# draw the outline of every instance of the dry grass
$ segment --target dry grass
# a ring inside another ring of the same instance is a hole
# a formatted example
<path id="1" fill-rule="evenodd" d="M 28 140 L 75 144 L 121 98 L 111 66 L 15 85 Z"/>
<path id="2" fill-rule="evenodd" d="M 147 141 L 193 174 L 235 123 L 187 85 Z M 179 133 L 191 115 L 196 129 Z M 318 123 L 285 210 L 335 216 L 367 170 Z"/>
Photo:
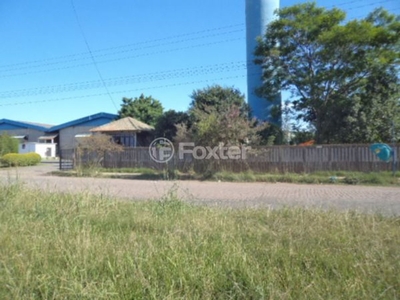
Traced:
<path id="1" fill-rule="evenodd" d="M 116 201 L 105 196 L 95 197 L 84 193 L 78 195 L 47 193 L 29 190 L 18 184 L 0 186 L 0 299 L 251 299 L 395 299 L 400 297 L 400 218 L 339 212 L 296 209 L 268 210 L 226 210 L 192 206 L 179 201 L 173 191 L 158 201 L 129 203 Z"/>

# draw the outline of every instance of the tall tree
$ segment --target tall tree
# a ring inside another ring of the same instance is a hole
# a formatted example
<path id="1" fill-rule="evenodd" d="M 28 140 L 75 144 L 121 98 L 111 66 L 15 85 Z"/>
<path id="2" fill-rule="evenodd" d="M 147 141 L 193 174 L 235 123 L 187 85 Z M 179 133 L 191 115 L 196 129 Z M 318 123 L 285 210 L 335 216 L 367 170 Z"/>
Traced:
<path id="1" fill-rule="evenodd" d="M 133 99 L 124 97 L 122 100 L 121 108 L 118 113 L 120 118 L 128 117 L 132 117 L 152 126 L 155 126 L 158 119 L 163 113 L 163 106 L 159 100 L 155 99 L 151 96 L 144 96 L 142 93 L 140 96 Z"/>
<path id="2" fill-rule="evenodd" d="M 249 110 L 244 96 L 239 90 L 232 87 L 222 87 L 218 85 L 214 85 L 201 89 L 196 90 L 191 94 L 192 101 L 189 108 L 190 126 L 178 126 L 177 140 L 189 140 L 205 146 L 217 146 L 222 143 L 226 145 L 238 145 L 249 142 L 258 143 L 260 138 L 259 131 L 263 130 L 266 126 L 265 124 L 256 124 L 256 120 L 250 120 L 249 115 Z"/>
<path id="3" fill-rule="evenodd" d="M 356 143 L 361 141 L 366 142 L 388 142 L 392 140 L 392 124 L 399 129 L 400 125 L 400 86 L 397 82 L 397 77 L 393 74 L 386 72 L 380 72 L 378 70 L 373 74 L 365 79 L 363 89 L 358 93 L 349 98 L 349 102 L 348 109 L 341 112 L 344 116 L 342 126 L 338 126 L 335 138 L 346 143 Z"/>
<path id="4" fill-rule="evenodd" d="M 191 141 L 202 146 L 210 146 L 214 147 L 223 144 L 226 146 L 238 146 L 242 144 L 247 144 L 258 145 L 261 138 L 260 132 L 267 127 L 267 123 L 257 124 L 255 120 L 250 120 L 246 117 L 243 117 L 240 107 L 233 104 L 231 106 L 221 109 L 217 112 L 213 107 L 204 107 L 201 110 L 196 108 L 193 112 L 196 117 L 196 122 L 194 122 L 190 128 L 182 124 L 178 128 L 175 142 L 186 141 Z"/>
<path id="5" fill-rule="evenodd" d="M 177 125 L 182 124 L 188 127 L 189 123 L 189 115 L 185 112 L 178 112 L 174 110 L 168 110 L 161 115 L 158 119 L 155 128 L 155 137 L 164 137 L 172 141 L 175 137 L 177 132 Z"/>
<path id="6" fill-rule="evenodd" d="M 202 89 L 198 89 L 194 91 L 191 95 L 192 100 L 189 109 L 189 113 L 201 111 L 211 113 L 211 111 L 220 112 L 224 111 L 233 105 L 239 108 L 242 116 L 247 116 L 249 112 L 249 108 L 245 100 L 245 96 L 237 89 L 233 87 L 223 87 L 219 85 L 213 85 Z"/>
<path id="7" fill-rule="evenodd" d="M 355 20 L 345 23 L 345 12 L 335 8 L 330 10 L 318 7 L 313 3 L 305 3 L 281 9 L 277 14 L 279 19 L 270 23 L 263 38 L 259 40 L 259 46 L 255 49 L 256 63 L 262 64 L 264 84 L 258 92 L 268 98 L 274 95 L 281 90 L 291 91 L 293 107 L 298 113 L 298 118 L 311 124 L 315 129 L 316 143 L 365 142 L 384 138 L 381 134 L 389 130 L 390 122 L 381 123 L 382 114 L 376 112 L 375 104 L 379 106 L 379 110 L 388 112 L 392 107 L 398 108 L 398 93 L 399 79 L 396 70 L 400 56 L 400 20 L 382 9 L 376 10 L 363 20 Z M 364 133 L 357 136 L 350 131 L 347 126 L 363 129 Z M 391 83 L 390 88 L 384 86 L 384 82 L 378 83 L 380 77 Z M 376 84 L 381 87 L 370 88 Z M 381 127 L 378 131 L 377 126 Z"/>
<path id="8" fill-rule="evenodd" d="M 0 135 L 0 157 L 3 155 L 10 153 L 18 153 L 18 148 L 19 144 L 18 140 L 4 133 Z"/>

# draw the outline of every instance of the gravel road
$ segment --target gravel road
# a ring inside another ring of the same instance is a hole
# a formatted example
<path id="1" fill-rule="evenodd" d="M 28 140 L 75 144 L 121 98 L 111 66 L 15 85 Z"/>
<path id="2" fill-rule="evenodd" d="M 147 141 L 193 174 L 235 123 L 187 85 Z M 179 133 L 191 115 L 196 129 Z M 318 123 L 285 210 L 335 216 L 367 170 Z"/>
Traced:
<path id="1" fill-rule="evenodd" d="M 306 185 L 279 183 L 241 183 L 186 181 L 162 181 L 118 179 L 61 177 L 46 175 L 53 170 L 57 170 L 57 164 L 47 163 L 39 166 L 14 169 L 0 169 L 0 182 L 6 182 L 13 181 L 17 178 L 32 187 L 49 191 L 61 191 L 74 193 L 84 191 L 129 200 L 144 200 L 159 199 L 173 189 L 176 189 L 180 198 L 191 203 L 227 207 L 264 207 L 277 208 L 285 206 L 315 207 L 325 209 L 333 208 L 344 210 L 355 210 L 365 212 L 376 212 L 388 215 L 400 215 L 400 187 L 382 187 L 339 185 Z"/>

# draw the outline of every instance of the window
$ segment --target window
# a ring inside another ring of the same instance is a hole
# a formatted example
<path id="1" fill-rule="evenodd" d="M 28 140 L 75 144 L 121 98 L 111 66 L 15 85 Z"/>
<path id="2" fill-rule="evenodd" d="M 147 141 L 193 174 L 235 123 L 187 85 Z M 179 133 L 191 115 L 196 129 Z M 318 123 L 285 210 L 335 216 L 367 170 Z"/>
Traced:
<path id="1" fill-rule="evenodd" d="M 125 147 L 135 147 L 136 145 L 136 135 L 134 134 L 121 134 L 119 135 L 114 135 L 113 138 L 114 142 L 118 144 L 122 145 Z"/>
<path id="2" fill-rule="evenodd" d="M 40 138 L 39 143 L 51 143 L 54 141 L 47 139 L 41 139 Z"/>

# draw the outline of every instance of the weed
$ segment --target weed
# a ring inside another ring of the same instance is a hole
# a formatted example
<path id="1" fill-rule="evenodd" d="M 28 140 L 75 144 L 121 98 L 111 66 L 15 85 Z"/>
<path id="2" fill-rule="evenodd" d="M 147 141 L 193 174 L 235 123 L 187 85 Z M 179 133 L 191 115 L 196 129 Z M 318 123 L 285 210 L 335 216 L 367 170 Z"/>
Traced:
<path id="1" fill-rule="evenodd" d="M 117 201 L 84 193 L 71 195 L 30 190 L 17 184 L 0 186 L 0 198 L 3 204 L 0 213 L 0 299 L 7 299 L 198 299 L 202 298 L 231 299 L 329 299 L 396 299 L 400 293 L 400 259 L 398 250 L 400 246 L 400 218 L 377 215 L 367 215 L 351 212 L 324 211 L 289 208 L 278 210 L 224 210 L 189 205 L 179 199 L 177 184 L 158 201 L 136 202 Z"/>

